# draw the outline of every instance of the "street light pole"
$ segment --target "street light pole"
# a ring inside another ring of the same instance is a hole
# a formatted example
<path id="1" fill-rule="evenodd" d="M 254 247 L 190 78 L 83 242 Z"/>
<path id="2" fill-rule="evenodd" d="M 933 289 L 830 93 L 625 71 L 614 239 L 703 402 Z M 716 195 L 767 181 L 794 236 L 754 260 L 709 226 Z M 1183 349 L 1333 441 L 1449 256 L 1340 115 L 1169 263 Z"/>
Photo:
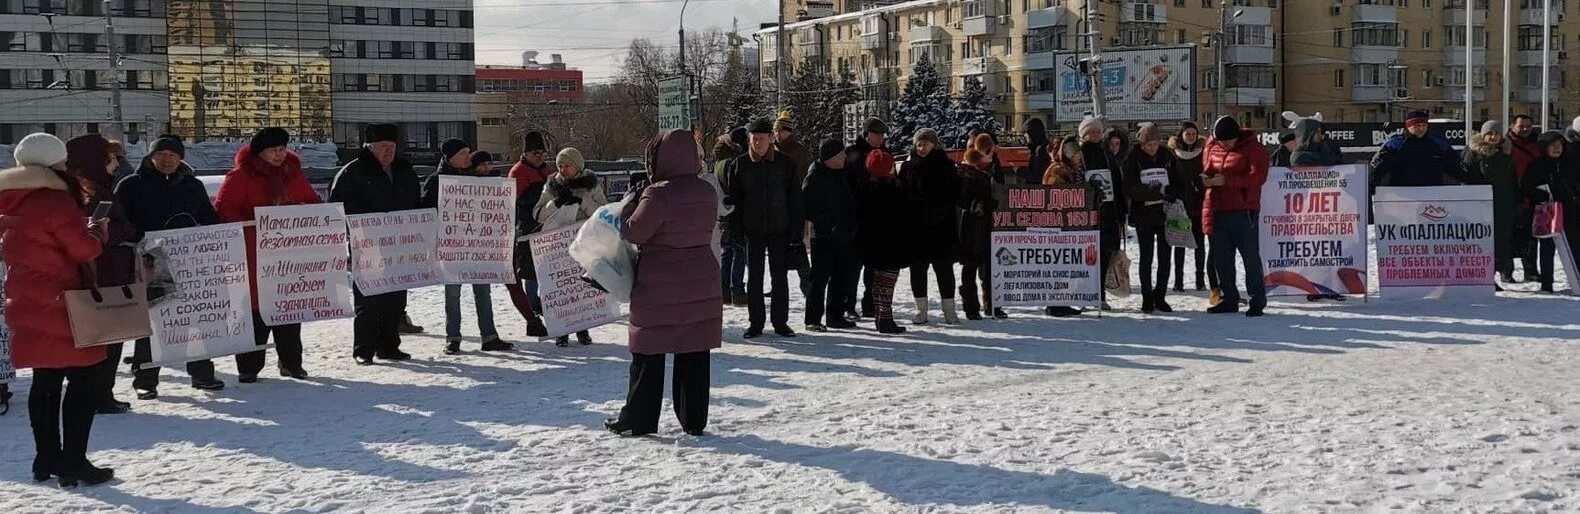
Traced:
<path id="1" fill-rule="evenodd" d="M 1467 148 L 1473 131 L 1474 124 L 1472 111 L 1473 107 L 1473 82 L 1470 78 L 1473 69 L 1473 52 L 1472 45 L 1473 41 L 1472 34 L 1474 33 L 1473 22 L 1474 5 L 1473 0 L 1465 0 L 1465 54 L 1464 61 L 1465 65 L 1464 104 L 1464 128 L 1466 136 Z"/>
<path id="2" fill-rule="evenodd" d="M 1100 118 L 1105 115 L 1106 107 L 1106 100 L 1104 89 L 1101 56 L 1101 35 L 1100 26 L 1101 22 L 1098 18 L 1093 4 L 1097 0 L 1086 0 L 1083 5 L 1083 11 L 1088 30 L 1086 35 L 1089 39 L 1089 69 L 1091 84 L 1090 88 L 1093 107 L 1093 116 Z"/>
<path id="3" fill-rule="evenodd" d="M 776 113 L 785 110 L 784 89 L 784 62 L 787 57 L 786 53 L 785 34 L 784 0 L 778 0 L 778 19 L 777 34 L 775 39 L 776 51 L 775 83 L 776 101 Z"/>
<path id="4" fill-rule="evenodd" d="M 1541 117 L 1541 126 L 1544 132 L 1551 125 L 1551 105 L 1550 101 L 1551 79 L 1551 62 L 1552 36 L 1551 32 L 1553 19 L 1551 9 L 1553 0 L 1543 0 L 1543 16 L 1542 27 L 1543 33 L 1542 66 Z"/>

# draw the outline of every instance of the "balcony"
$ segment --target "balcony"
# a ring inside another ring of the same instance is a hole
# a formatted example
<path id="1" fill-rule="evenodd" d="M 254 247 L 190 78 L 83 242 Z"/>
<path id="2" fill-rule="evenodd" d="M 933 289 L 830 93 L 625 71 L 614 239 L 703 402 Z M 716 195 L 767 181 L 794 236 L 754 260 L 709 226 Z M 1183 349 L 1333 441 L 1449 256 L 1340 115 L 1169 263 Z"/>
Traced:
<path id="1" fill-rule="evenodd" d="M 1055 66 L 1055 59 L 1056 51 L 1045 51 L 1025 54 L 1023 62 L 1023 67 L 1028 70 L 1038 70 L 1053 69 Z"/>
<path id="2" fill-rule="evenodd" d="M 1276 88 L 1236 87 L 1225 88 L 1223 102 L 1228 105 L 1239 106 L 1264 106 L 1274 104 L 1276 97 Z"/>
<path id="3" fill-rule="evenodd" d="M 873 34 L 863 34 L 860 36 L 861 42 L 861 47 L 863 51 L 869 51 L 880 50 L 884 48 L 887 39 L 882 32 Z"/>
<path id="4" fill-rule="evenodd" d="M 1353 8 L 1353 17 L 1351 21 L 1365 23 L 1398 23 L 1398 7 L 1389 5 L 1355 5 Z"/>
<path id="5" fill-rule="evenodd" d="M 880 68 L 869 68 L 862 70 L 860 77 L 861 81 L 861 85 L 867 86 L 872 85 L 877 85 L 885 83 L 889 80 L 890 74 L 888 70 Z"/>
<path id="6" fill-rule="evenodd" d="M 1463 65 L 1465 61 L 1465 47 L 1451 47 L 1444 48 L 1443 62 L 1446 66 Z M 1475 48 L 1470 51 L 1473 66 L 1486 66 L 1487 52 L 1485 48 Z"/>
<path id="7" fill-rule="evenodd" d="M 1442 87 L 1444 92 L 1443 97 L 1444 101 L 1457 102 L 1464 102 L 1464 85 L 1446 85 Z M 1471 99 L 1474 101 L 1484 101 L 1486 96 L 1486 88 L 1482 87 L 1473 88 Z"/>
<path id="8" fill-rule="evenodd" d="M 1265 25 L 1270 26 L 1273 24 L 1272 9 L 1268 7 L 1236 6 L 1231 6 L 1231 12 L 1244 12 L 1240 16 L 1234 19 L 1233 24 L 1256 25 Z"/>
<path id="9" fill-rule="evenodd" d="M 1129 1 L 1122 4 L 1120 21 L 1130 23 L 1154 23 L 1163 24 L 1168 23 L 1167 6 L 1152 3 Z"/>
<path id="10" fill-rule="evenodd" d="M 1543 24 L 1543 19 L 1544 9 L 1539 8 L 1522 9 L 1517 19 L 1520 25 L 1534 25 L 1539 26 Z M 1549 25 L 1557 25 L 1565 19 L 1563 5 L 1555 4 L 1551 10 L 1549 21 Z"/>
<path id="11" fill-rule="evenodd" d="M 1466 13 L 1464 9 L 1460 8 L 1449 8 L 1444 11 L 1444 16 L 1443 20 L 1445 25 L 1449 25 L 1463 27 Z M 1472 11 L 1473 23 L 1476 26 L 1484 26 L 1488 17 L 1487 10 L 1479 7 Z"/>
<path id="12" fill-rule="evenodd" d="M 1358 102 L 1389 102 L 1397 100 L 1395 88 L 1384 85 L 1355 85 L 1352 89 L 1352 100 Z"/>
<path id="13" fill-rule="evenodd" d="M 819 41 L 801 43 L 800 47 L 802 56 L 804 58 L 810 57 L 814 58 L 823 56 L 823 44 Z"/>
<path id="14" fill-rule="evenodd" d="M 1542 88 L 1538 87 L 1520 87 L 1516 95 L 1517 101 L 1525 102 L 1538 103 L 1542 101 Z M 1556 91 L 1549 95 L 1549 101 L 1558 99 L 1561 93 Z"/>
<path id="15" fill-rule="evenodd" d="M 913 43 L 946 41 L 948 38 L 948 34 L 941 26 L 920 26 L 911 28 L 909 35 L 909 41 Z"/>
<path id="16" fill-rule="evenodd" d="M 1003 12 L 1001 0 L 967 0 L 961 5 L 964 18 L 961 23 L 962 32 L 968 37 L 976 37 L 989 35 L 998 31 L 1001 24 L 1007 22 L 1007 18 L 1002 18 L 998 15 Z"/>
<path id="17" fill-rule="evenodd" d="M 1273 46 L 1232 45 L 1224 47 L 1224 63 L 1229 64 L 1273 64 L 1275 53 Z"/>
<path id="18" fill-rule="evenodd" d="M 867 15 L 860 18 L 860 37 L 862 51 L 868 51 L 879 50 L 887 47 L 887 22 L 882 15 Z"/>
<path id="19" fill-rule="evenodd" d="M 1525 66 L 1541 66 L 1542 62 L 1543 50 L 1522 50 L 1518 52 L 1517 61 L 1518 65 Z M 1567 60 L 1568 54 L 1559 47 L 1551 50 L 1549 64 L 1556 67 Z"/>
<path id="20" fill-rule="evenodd" d="M 1399 60 L 1400 50 L 1398 47 L 1388 46 L 1355 46 L 1352 50 L 1352 61 L 1356 64 L 1385 64 Z"/>
<path id="21" fill-rule="evenodd" d="M 1052 91 L 1041 91 L 1027 94 L 1027 103 L 1028 109 L 1036 111 L 1053 111 L 1057 106 L 1056 93 Z"/>
<path id="22" fill-rule="evenodd" d="M 989 56 L 985 57 L 975 57 L 962 59 L 961 74 L 967 76 L 981 75 L 994 73 L 1003 69 L 1002 62 L 996 57 Z"/>
<path id="23" fill-rule="evenodd" d="M 1028 30 L 1048 28 L 1063 24 L 1063 19 L 1068 11 L 1061 7 L 1054 7 L 1030 11 L 1027 14 L 1027 26 Z"/>

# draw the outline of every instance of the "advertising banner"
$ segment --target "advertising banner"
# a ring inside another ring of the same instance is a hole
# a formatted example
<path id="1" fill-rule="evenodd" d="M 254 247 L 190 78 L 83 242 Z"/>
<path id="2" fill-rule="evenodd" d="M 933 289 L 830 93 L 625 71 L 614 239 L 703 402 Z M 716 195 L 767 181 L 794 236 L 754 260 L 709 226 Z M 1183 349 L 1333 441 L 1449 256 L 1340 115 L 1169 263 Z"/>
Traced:
<path id="1" fill-rule="evenodd" d="M 364 295 L 374 295 L 435 285 L 444 283 L 438 268 L 435 241 L 439 217 L 434 209 L 411 210 L 347 216 L 347 226 L 351 248 L 353 278 L 357 291 Z"/>
<path id="2" fill-rule="evenodd" d="M 680 129 L 691 129 L 693 117 L 691 112 L 692 104 L 691 99 L 692 93 L 690 76 L 683 75 L 660 78 L 658 82 L 659 130 Z"/>
<path id="3" fill-rule="evenodd" d="M 1260 224 L 1260 252 L 1264 264 L 1265 282 L 1270 296 L 1321 294 L 1366 294 L 1368 267 L 1366 221 L 1367 170 L 1365 165 L 1343 165 L 1329 167 L 1271 168 L 1261 196 Z"/>
<path id="4" fill-rule="evenodd" d="M 440 230 L 437 236 L 438 262 L 445 284 L 506 284 L 515 282 L 513 256 L 515 237 L 515 180 L 507 177 L 439 176 L 438 210 Z"/>
<path id="5" fill-rule="evenodd" d="M 1196 119 L 1195 49 L 1193 45 L 1148 47 L 1133 49 L 1105 49 L 1102 53 L 1102 73 L 1107 119 L 1111 121 L 1146 121 Z M 1062 52 L 1054 55 L 1057 77 L 1055 122 L 1076 123 L 1092 110 L 1091 79 L 1080 71 L 1080 61 L 1088 56 L 1083 52 Z"/>
<path id="6" fill-rule="evenodd" d="M 1376 219 L 1376 237 L 1379 282 L 1383 296 L 1396 295 L 1401 297 L 1435 299 L 1447 296 L 1492 296 L 1494 292 L 1494 270 L 1492 192 L 1489 186 L 1439 186 L 1435 187 L 1379 187 L 1373 202 Z"/>
<path id="7" fill-rule="evenodd" d="M 142 263 L 150 283 L 149 305 L 152 330 L 151 355 L 154 365 L 166 366 L 255 351 L 250 281 L 242 222 L 146 233 L 140 246 Z"/>
<path id="8" fill-rule="evenodd" d="M 620 316 L 618 305 L 609 299 L 606 293 L 592 287 L 580 278 L 586 270 L 568 253 L 569 246 L 576 238 L 581 225 L 577 224 L 535 234 L 529 239 L 542 306 L 544 322 L 550 338 L 585 330 L 617 321 Z"/>
<path id="9" fill-rule="evenodd" d="M 346 218 L 341 203 L 261 207 L 256 208 L 256 269 L 259 314 L 267 325 L 274 326 L 352 317 L 353 312 Z"/>
<path id="10" fill-rule="evenodd" d="M 990 246 L 992 263 L 991 286 L 994 307 L 1033 306 L 1095 307 L 1101 304 L 1102 279 L 1100 271 L 1101 249 L 1098 227 L 1099 213 L 1095 195 L 1083 187 L 1013 186 L 1009 190 L 1008 201 L 994 215 Z"/>

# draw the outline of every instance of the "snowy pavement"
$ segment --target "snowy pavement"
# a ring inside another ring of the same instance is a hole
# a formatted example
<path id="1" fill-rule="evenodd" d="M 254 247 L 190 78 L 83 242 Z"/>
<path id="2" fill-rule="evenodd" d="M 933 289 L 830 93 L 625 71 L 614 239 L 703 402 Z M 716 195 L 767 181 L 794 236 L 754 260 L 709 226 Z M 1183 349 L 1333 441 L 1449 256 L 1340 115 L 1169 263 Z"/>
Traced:
<path id="1" fill-rule="evenodd" d="M 1580 512 L 1580 298 L 1512 292 L 1481 303 L 1379 300 L 1324 304 L 1276 301 L 1263 319 L 1203 314 L 1203 293 L 1173 294 L 1174 315 L 1141 316 L 1138 297 L 1117 301 L 1118 312 L 1069 320 L 1051 320 L 1032 310 L 1011 310 L 1011 320 L 924 327 L 895 338 L 865 330 L 741 342 L 745 309 L 727 309 L 726 347 L 714 355 L 711 425 L 705 438 L 684 437 L 667 411 L 658 436 L 622 440 L 600 426 L 624 401 L 627 359 L 623 324 L 594 330 L 595 346 L 556 348 L 550 343 L 521 344 L 513 354 L 483 354 L 470 337 L 465 356 L 442 356 L 442 288 L 414 292 L 411 313 L 431 334 L 405 337 L 414 361 L 365 368 L 353 365 L 349 320 L 306 326 L 308 382 L 284 380 L 267 373 L 259 384 L 238 385 L 229 358 L 218 363 L 228 389 L 210 394 L 186 387 L 184 374 L 167 369 L 158 402 L 135 402 L 135 413 L 97 418 L 92 445 L 95 463 L 117 468 L 118 482 L 68 491 L 28 479 L 32 449 L 24 402 L 0 421 L 0 513 L 99 510 L 194 512 L 364 511 L 369 512 L 684 512 L 709 510 L 797 512 L 1034 511 L 1201 513 L 1280 512 Z M 498 287 L 495 306 L 505 338 L 522 341 L 525 328 Z M 910 318 L 908 281 L 902 275 L 898 315 Z M 129 377 L 122 376 L 117 394 L 129 400 Z"/>

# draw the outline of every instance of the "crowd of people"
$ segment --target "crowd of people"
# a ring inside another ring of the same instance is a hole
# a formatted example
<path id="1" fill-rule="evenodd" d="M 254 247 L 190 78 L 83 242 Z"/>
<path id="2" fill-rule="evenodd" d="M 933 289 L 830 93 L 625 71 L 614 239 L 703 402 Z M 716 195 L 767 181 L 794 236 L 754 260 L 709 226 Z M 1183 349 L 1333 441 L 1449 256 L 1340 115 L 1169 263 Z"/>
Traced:
<path id="1" fill-rule="evenodd" d="M 901 270 L 908 270 L 915 309 L 912 326 L 932 323 L 934 283 L 941 323 L 1008 317 L 991 293 L 993 213 L 1006 202 L 1009 187 L 1026 184 L 1084 187 L 1100 212 L 1101 268 L 1106 276 L 1133 227 L 1139 244 L 1141 312 L 1172 312 L 1167 294 L 1187 289 L 1186 248 L 1172 247 L 1165 236 L 1166 204 L 1180 202 L 1193 225 L 1195 290 L 1210 290 L 1208 312 L 1262 316 L 1267 301 L 1258 246 L 1260 193 L 1271 166 L 1322 166 L 1343 164 L 1343 154 L 1325 135 L 1321 119 L 1300 119 L 1272 155 L 1231 116 L 1215 120 L 1208 134 L 1187 120 L 1168 138 L 1159 124 L 1142 123 L 1133 133 L 1088 117 L 1069 135 L 1053 138 L 1038 119 L 1025 125 L 1030 165 L 1018 169 L 1002 163 L 995 133 L 974 133 L 959 158 L 952 158 L 933 128 L 916 129 L 907 148 L 886 148 L 888 124 L 870 118 L 853 144 L 827 138 L 814 147 L 800 141 L 789 112 L 730 130 L 714 144 L 710 165 L 691 131 L 666 130 L 648 143 L 646 179 L 635 182 L 620 207 L 622 235 L 639 250 L 627 329 L 632 356 L 627 404 L 605 427 L 624 436 L 654 434 L 658 426 L 667 354 L 674 354 L 673 405 L 685 433 L 699 435 L 706 429 L 711 350 L 721 346 L 724 306 L 748 308 L 747 340 L 772 333 L 791 338 L 789 271 L 799 273 L 805 331 L 851 330 L 866 318 L 884 335 L 906 332 L 894 316 L 894 293 Z M 326 200 L 313 190 L 283 128 L 262 129 L 240 150 L 213 201 L 185 162 L 182 139 L 161 136 L 138 165 L 126 162 L 124 145 L 93 133 L 64 142 L 50 134 L 30 134 L 15 147 L 16 168 L 0 171 L 0 217 L 13 364 L 34 370 L 28 405 L 37 451 L 32 476 L 69 485 L 109 481 L 114 470 L 93 466 L 85 453 L 94 415 L 124 413 L 132 407 L 113 395 L 123 345 L 76 347 L 62 292 L 136 283 L 135 246 L 148 232 L 253 220 L 256 207 L 338 202 L 348 216 L 437 207 L 440 176 L 495 176 L 491 156 L 458 139 L 443 142 L 435 172 L 423 179 L 400 151 L 396 125 L 367 125 L 362 151 L 338 172 Z M 1372 187 L 1489 183 L 1494 191 L 1497 271 L 1501 282 L 1514 283 L 1515 263 L 1523 263 L 1523 279 L 1552 292 L 1553 241 L 1532 237 L 1532 211 L 1547 201 L 1562 202 L 1566 223 L 1580 221 L 1580 117 L 1568 131 L 1536 134 L 1529 116 L 1517 116 L 1509 129 L 1488 121 L 1462 154 L 1427 131 L 1427 113 L 1411 113 L 1404 132 L 1386 142 L 1369 162 Z M 547 337 L 527 235 L 588 220 L 606 201 L 605 190 L 574 147 L 552 154 L 545 135 L 529 131 L 507 177 L 517 185 L 516 281 L 505 286 L 531 337 Z M 354 289 L 353 356 L 358 365 L 411 359 L 401 348 L 401 334 L 410 330 L 405 291 L 366 295 Z M 268 326 L 258 314 L 256 284 L 252 296 L 256 344 L 274 343 L 280 376 L 306 380 L 301 325 Z M 138 400 L 158 399 L 159 373 L 147 338 L 135 341 L 127 363 Z M 489 286 L 472 287 L 483 351 L 512 351 L 495 326 Z M 461 354 L 461 285 L 445 286 L 446 354 Z M 235 356 L 238 383 L 257 383 L 268 359 L 263 350 Z M 192 388 L 223 390 L 211 359 L 185 363 Z M 1076 307 L 1053 305 L 1043 311 L 1057 318 L 1082 314 Z M 256 261 L 253 227 L 245 228 L 249 262 Z M 1236 254 L 1246 274 L 1244 300 L 1237 282 Z M 1564 237 L 1580 247 L 1580 229 L 1570 228 Z M 580 345 L 593 343 L 584 330 L 573 335 Z M 1142 178 L 1158 169 L 1168 184 Z M 557 346 L 569 346 L 570 334 L 556 337 Z"/>

